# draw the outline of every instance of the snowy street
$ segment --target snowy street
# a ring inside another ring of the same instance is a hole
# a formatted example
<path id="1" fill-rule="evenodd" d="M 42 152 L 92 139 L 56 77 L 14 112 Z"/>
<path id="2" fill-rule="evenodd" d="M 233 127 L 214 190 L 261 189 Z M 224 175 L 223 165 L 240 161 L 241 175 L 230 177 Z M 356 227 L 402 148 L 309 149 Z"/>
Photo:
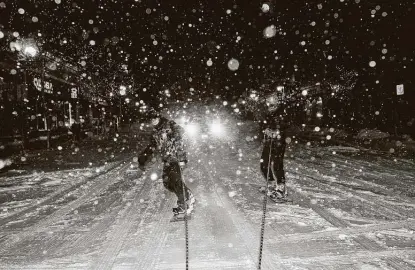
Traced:
<path id="1" fill-rule="evenodd" d="M 91 1 L 51 0 L 0 0 L 0 270 L 130 270 L 213 270 L 410 270 L 415 269 L 415 41 L 414 1 L 325 0 L 315 1 L 195 1 L 95 0 Z"/>
<path id="2" fill-rule="evenodd" d="M 169 223 L 176 198 L 164 189 L 160 179 L 153 176 L 161 174 L 160 162 L 152 163 L 143 174 L 137 167 L 135 148 L 131 146 L 106 164 L 25 174 L 14 176 L 2 176 L 0 194 L 0 265 L 1 269 L 185 269 L 185 242 L 183 222 Z M 415 262 L 415 177 L 415 167 L 412 161 L 385 156 L 375 156 L 363 153 L 354 148 L 335 146 L 321 147 L 296 143 L 293 138 L 286 152 L 287 181 L 294 204 L 278 205 L 268 202 L 266 221 L 262 269 L 413 269 Z M 184 179 L 195 195 L 197 200 L 194 213 L 189 223 L 189 269 L 256 269 L 258 258 L 263 195 L 258 190 L 264 183 L 259 168 L 261 148 L 260 140 L 250 140 L 255 134 L 255 124 L 247 122 L 237 128 L 230 140 L 209 144 L 202 142 L 189 144 L 189 163 L 184 172 Z"/>

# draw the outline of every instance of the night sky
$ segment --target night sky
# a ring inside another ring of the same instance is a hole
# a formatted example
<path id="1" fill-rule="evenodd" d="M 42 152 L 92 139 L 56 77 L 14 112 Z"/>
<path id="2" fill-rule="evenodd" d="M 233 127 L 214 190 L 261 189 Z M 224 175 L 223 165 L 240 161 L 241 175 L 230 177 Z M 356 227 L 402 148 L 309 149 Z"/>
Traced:
<path id="1" fill-rule="evenodd" d="M 414 15 L 415 1 L 324 0 L 320 1 L 191 1 L 173 0 L 165 1 L 99 0 L 81 1 L 55 0 L 0 0 L 0 30 L 5 35 L 0 41 L 3 50 L 10 50 L 8 43 L 14 40 L 13 32 L 18 32 L 20 38 L 33 37 L 42 44 L 42 50 L 57 51 L 83 64 L 85 75 L 82 79 L 91 82 L 101 92 L 116 88 L 120 84 L 134 84 L 134 90 L 141 94 L 145 87 L 148 92 L 169 89 L 173 92 L 187 92 L 192 87 L 197 92 L 204 92 L 209 95 L 223 93 L 233 95 L 250 88 L 256 89 L 263 83 L 283 81 L 295 74 L 296 80 L 304 84 L 313 83 L 336 77 L 340 71 L 354 71 L 365 77 L 368 86 L 378 80 L 408 80 L 414 72 L 414 55 L 415 41 L 412 37 L 415 30 Z M 239 67 L 236 71 L 229 70 L 228 63 L 232 59 L 239 61 Z M 268 26 L 269 32 L 264 32 Z"/>

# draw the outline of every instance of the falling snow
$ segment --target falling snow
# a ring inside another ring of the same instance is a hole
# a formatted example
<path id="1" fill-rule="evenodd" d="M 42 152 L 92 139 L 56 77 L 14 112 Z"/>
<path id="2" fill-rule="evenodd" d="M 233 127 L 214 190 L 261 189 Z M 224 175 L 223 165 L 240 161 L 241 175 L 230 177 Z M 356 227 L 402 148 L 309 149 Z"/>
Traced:
<path id="1" fill-rule="evenodd" d="M 233 58 L 229 60 L 228 63 L 228 67 L 231 71 L 235 71 L 239 69 L 239 61 L 235 59 L 234 60 Z"/>
<path id="2" fill-rule="evenodd" d="M 415 131 L 413 77 L 414 72 L 413 1 L 241 1 L 225 2 L 220 5 L 197 2 L 182 3 L 158 1 L 0 1 L 0 237 L 3 269 L 99 269 L 104 265 L 116 269 L 183 269 L 188 251 L 190 269 L 258 269 L 260 254 L 264 269 L 359 269 L 414 268 L 414 175 Z M 174 211 L 191 211 L 195 210 L 185 222 L 170 222 Z M 285 196 L 284 187 L 289 200 L 275 204 L 276 196 Z M 188 200 L 180 202 L 188 190 L 197 201 Z"/>

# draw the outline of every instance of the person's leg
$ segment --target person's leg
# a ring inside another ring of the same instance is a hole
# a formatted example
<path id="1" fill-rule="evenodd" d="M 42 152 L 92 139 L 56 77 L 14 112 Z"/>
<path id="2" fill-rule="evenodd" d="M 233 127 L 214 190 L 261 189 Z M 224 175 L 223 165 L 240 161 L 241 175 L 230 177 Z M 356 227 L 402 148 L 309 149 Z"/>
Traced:
<path id="1" fill-rule="evenodd" d="M 283 161 L 284 159 L 285 150 L 286 146 L 285 139 L 280 139 L 276 145 L 275 150 L 276 154 L 273 160 L 272 172 L 276 181 L 276 194 L 275 192 L 276 197 L 286 197 L 287 195 L 287 190 L 285 184 L 285 174 Z"/>
<path id="2" fill-rule="evenodd" d="M 171 192 L 175 193 L 173 182 L 171 179 L 172 170 L 174 170 L 170 163 L 164 163 L 163 170 L 162 178 L 164 187 Z"/>
<path id="3" fill-rule="evenodd" d="M 264 144 L 262 153 L 261 158 L 260 166 L 262 174 L 263 174 L 265 180 L 267 180 L 268 175 L 268 171 L 269 155 L 269 150 L 265 149 L 268 147 Z"/>
<path id="4" fill-rule="evenodd" d="M 284 142 L 280 142 L 276 145 L 275 150 L 276 154 L 273 157 L 272 164 L 273 162 L 272 171 L 273 175 L 277 182 L 277 184 L 285 184 L 285 180 L 284 161 L 283 163 L 284 158 L 286 143 Z"/>
<path id="5" fill-rule="evenodd" d="M 268 182 L 268 189 L 270 190 L 275 189 L 276 183 L 276 178 L 275 178 L 273 173 L 272 172 L 272 164 L 273 156 L 275 156 L 275 153 L 272 153 L 272 152 L 276 150 L 269 148 L 272 147 L 272 146 L 270 142 L 266 142 L 268 143 L 264 143 L 263 150 L 261 158 L 262 161 L 260 165 L 261 165 L 261 170 L 265 180 Z M 271 150 L 271 155 L 270 157 L 270 152 Z"/>
<path id="6" fill-rule="evenodd" d="M 179 204 L 177 205 L 184 208 L 185 198 L 183 193 L 183 189 L 184 187 L 186 199 L 187 198 L 189 198 L 189 190 L 183 182 L 182 179 L 181 171 L 180 166 L 178 162 L 170 162 L 166 171 L 166 180 L 164 180 L 165 178 L 163 177 L 163 182 L 166 181 L 165 187 L 171 191 L 175 193 L 178 199 L 177 203 Z"/>

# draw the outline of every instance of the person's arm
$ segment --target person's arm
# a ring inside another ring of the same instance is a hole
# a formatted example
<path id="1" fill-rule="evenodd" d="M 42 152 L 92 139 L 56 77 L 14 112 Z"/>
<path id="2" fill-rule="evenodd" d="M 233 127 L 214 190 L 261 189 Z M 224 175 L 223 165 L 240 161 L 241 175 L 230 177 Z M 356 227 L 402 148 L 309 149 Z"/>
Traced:
<path id="1" fill-rule="evenodd" d="M 188 161 L 187 157 L 187 153 L 185 149 L 184 136 L 184 129 L 180 126 L 174 122 L 172 122 L 172 128 L 174 136 L 174 139 L 177 145 L 177 155 L 179 162 L 186 164 Z"/>
<path id="2" fill-rule="evenodd" d="M 144 167 L 150 159 L 153 154 L 154 154 L 157 144 L 155 139 L 152 135 L 150 143 L 139 155 L 138 158 L 138 162 L 141 169 L 144 169 Z"/>
<path id="3" fill-rule="evenodd" d="M 263 128 L 262 130 L 266 137 L 271 138 L 276 138 L 279 132 L 277 126 L 277 117 L 276 113 L 268 113 L 266 117 L 266 123 L 264 123 Z"/>

